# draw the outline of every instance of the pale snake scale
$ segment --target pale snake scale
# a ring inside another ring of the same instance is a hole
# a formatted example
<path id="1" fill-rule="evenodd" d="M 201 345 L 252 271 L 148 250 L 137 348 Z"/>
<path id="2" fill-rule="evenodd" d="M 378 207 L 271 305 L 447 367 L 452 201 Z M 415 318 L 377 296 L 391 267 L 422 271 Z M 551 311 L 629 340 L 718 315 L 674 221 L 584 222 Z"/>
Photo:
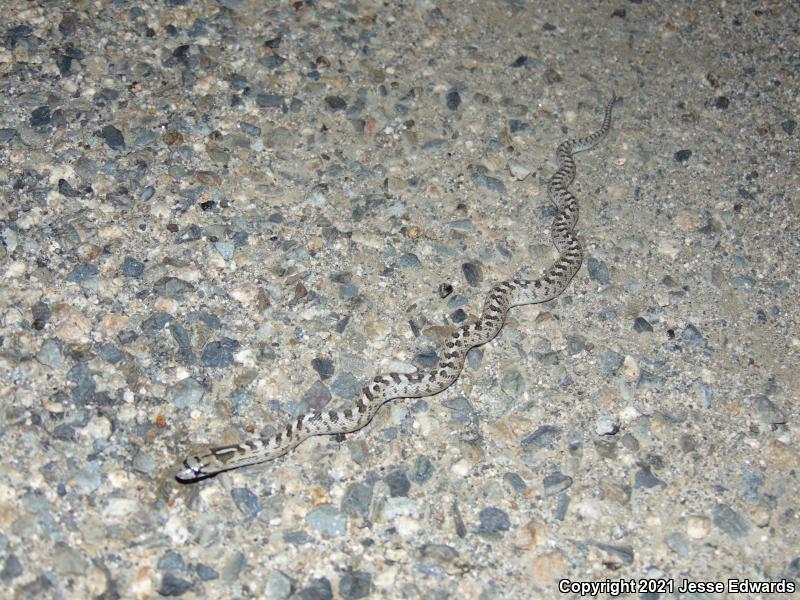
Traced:
<path id="1" fill-rule="evenodd" d="M 385 403 L 393 399 L 432 396 L 449 387 L 459 377 L 468 351 L 493 339 L 502 329 L 507 311 L 515 306 L 545 302 L 560 296 L 580 267 L 583 257 L 582 247 L 574 232 L 579 210 L 577 198 L 567 189 L 574 179 L 576 171 L 573 154 L 592 148 L 604 138 L 610 129 L 612 110 L 617 96 L 613 96 L 606 106 L 602 126 L 588 137 L 563 141 L 557 148 L 558 169 L 549 180 L 548 196 L 559 210 L 551 226 L 551 238 L 560 255 L 540 278 L 532 280 L 516 278 L 495 285 L 486 298 L 480 318 L 456 329 L 447 340 L 436 369 L 411 374 L 389 373 L 376 376 L 364 386 L 350 408 L 337 411 L 317 411 L 301 415 L 270 437 L 243 442 L 239 444 L 206 448 L 187 457 L 176 477 L 179 482 L 193 482 L 222 472 L 272 460 L 289 452 L 309 437 L 316 435 L 330 435 L 353 432 L 365 426 Z"/>

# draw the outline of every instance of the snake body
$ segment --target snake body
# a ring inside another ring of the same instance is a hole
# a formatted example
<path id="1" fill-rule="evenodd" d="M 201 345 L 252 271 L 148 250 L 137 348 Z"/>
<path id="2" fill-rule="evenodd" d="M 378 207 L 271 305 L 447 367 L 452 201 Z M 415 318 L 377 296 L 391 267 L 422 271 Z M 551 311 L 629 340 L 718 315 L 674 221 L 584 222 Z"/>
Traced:
<path id="1" fill-rule="evenodd" d="M 186 458 L 176 477 L 179 482 L 190 483 L 222 472 L 272 460 L 289 452 L 311 436 L 341 434 L 356 431 L 367 425 L 384 404 L 393 399 L 425 397 L 439 393 L 455 382 L 460 374 L 468 351 L 493 339 L 502 329 L 508 310 L 515 306 L 545 302 L 555 298 L 563 292 L 582 264 L 583 250 L 574 230 L 579 214 L 578 200 L 567 188 L 574 179 L 576 171 L 573 155 L 596 146 L 609 133 L 613 106 L 617 97 L 613 95 L 605 108 L 603 122 L 599 129 L 587 137 L 566 140 L 558 146 L 556 155 L 559 167 L 549 180 L 548 195 L 558 210 L 551 227 L 551 238 L 560 255 L 541 277 L 533 280 L 517 278 L 501 282 L 493 287 L 486 298 L 480 318 L 456 329 L 446 341 L 438 363 L 434 369 L 410 374 L 392 372 L 376 376 L 365 385 L 351 406 L 343 410 L 318 411 L 302 414 L 270 437 L 243 442 L 239 444 L 204 448 Z"/>

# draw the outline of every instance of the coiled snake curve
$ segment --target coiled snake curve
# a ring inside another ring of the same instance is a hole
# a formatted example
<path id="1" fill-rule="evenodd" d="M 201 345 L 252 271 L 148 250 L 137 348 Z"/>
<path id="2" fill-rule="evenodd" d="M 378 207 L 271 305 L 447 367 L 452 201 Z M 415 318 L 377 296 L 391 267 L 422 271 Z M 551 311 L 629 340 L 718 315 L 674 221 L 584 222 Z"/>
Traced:
<path id="1" fill-rule="evenodd" d="M 562 293 L 581 266 L 583 255 L 582 247 L 574 232 L 579 212 L 577 198 L 567 189 L 574 179 L 576 170 L 573 154 L 590 149 L 599 143 L 609 132 L 613 106 L 616 100 L 615 94 L 606 106 L 602 126 L 588 137 L 563 141 L 557 148 L 558 169 L 548 182 L 548 196 L 559 210 L 551 226 L 551 238 L 560 256 L 540 278 L 532 280 L 516 278 L 494 285 L 486 298 L 480 318 L 455 330 L 446 341 L 438 364 L 434 369 L 410 374 L 390 373 L 379 375 L 367 383 L 349 408 L 336 411 L 316 411 L 300 415 L 272 436 L 234 445 L 204 448 L 186 458 L 176 477 L 179 482 L 188 483 L 203 479 L 221 472 L 269 461 L 288 453 L 309 437 L 353 432 L 365 426 L 385 403 L 393 399 L 432 396 L 449 387 L 459 377 L 467 353 L 471 348 L 485 344 L 497 336 L 504 324 L 507 311 L 512 307 L 549 301 Z"/>

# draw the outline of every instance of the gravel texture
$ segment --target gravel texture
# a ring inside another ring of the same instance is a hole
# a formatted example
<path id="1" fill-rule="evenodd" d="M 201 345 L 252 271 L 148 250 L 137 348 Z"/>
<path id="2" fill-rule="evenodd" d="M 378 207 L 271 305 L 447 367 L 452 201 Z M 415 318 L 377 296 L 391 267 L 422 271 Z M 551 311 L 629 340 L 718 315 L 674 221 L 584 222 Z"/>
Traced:
<path id="1" fill-rule="evenodd" d="M 735 577 L 800 583 L 799 317 L 800 201 L 798 4 L 791 2 L 378 2 L 199 0 L 59 2 L 0 0 L 0 399 L 0 591 L 12 598 L 477 598 L 483 600 L 556 596 L 558 582 L 644 578 L 713 581 Z M 548 304 L 515 308 L 497 340 L 471 352 L 460 380 L 438 397 L 394 402 L 356 435 L 311 439 L 282 460 L 182 486 L 173 477 L 181 458 L 198 443 L 231 443 L 271 432 L 302 411 L 345 404 L 376 373 L 430 367 L 448 330 L 478 312 L 489 286 L 518 272 L 535 274 L 555 257 L 547 234 L 554 212 L 545 195 L 559 141 L 595 131 L 612 89 L 620 96 L 611 133 L 601 146 L 576 156 L 585 265 L 563 296 Z M 676 592 L 628 597 L 675 597 Z"/>

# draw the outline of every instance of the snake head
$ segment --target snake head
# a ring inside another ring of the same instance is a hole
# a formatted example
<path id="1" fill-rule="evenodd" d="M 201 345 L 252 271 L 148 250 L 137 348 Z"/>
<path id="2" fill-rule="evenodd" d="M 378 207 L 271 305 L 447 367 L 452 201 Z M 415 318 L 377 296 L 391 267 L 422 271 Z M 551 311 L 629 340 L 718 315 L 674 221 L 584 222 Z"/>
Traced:
<path id="1" fill-rule="evenodd" d="M 210 476 L 205 470 L 207 466 L 202 457 L 196 455 L 187 457 L 183 462 L 183 466 L 178 472 L 175 477 L 180 483 L 192 483 Z"/>

